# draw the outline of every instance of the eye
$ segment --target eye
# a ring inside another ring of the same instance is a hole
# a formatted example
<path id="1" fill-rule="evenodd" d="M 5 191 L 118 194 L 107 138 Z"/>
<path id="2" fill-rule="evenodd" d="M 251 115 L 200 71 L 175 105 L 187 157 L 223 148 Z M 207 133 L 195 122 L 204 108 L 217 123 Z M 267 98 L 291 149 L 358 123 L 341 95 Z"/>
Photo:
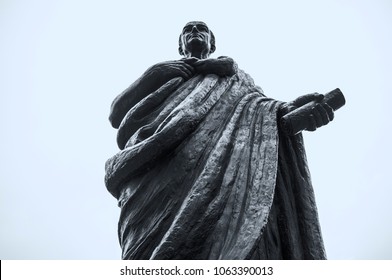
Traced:
<path id="1" fill-rule="evenodd" d="M 197 25 L 197 27 L 199 31 L 208 32 L 209 31 L 207 27 L 208 26 L 202 25 Z"/>
<path id="2" fill-rule="evenodd" d="M 190 32 L 192 30 L 192 26 L 185 26 L 183 30 L 183 32 Z"/>

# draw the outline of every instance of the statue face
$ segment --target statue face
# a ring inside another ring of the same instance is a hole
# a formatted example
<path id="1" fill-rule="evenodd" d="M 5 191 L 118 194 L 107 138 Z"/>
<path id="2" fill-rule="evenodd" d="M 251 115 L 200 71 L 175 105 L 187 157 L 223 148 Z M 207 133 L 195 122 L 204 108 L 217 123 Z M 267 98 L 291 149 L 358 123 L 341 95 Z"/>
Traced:
<path id="1" fill-rule="evenodd" d="M 182 45 L 182 49 L 186 52 L 191 52 L 197 51 L 209 54 L 211 50 L 211 34 L 209 29 L 205 23 L 201 22 L 188 22 L 183 29 L 181 36 Z"/>

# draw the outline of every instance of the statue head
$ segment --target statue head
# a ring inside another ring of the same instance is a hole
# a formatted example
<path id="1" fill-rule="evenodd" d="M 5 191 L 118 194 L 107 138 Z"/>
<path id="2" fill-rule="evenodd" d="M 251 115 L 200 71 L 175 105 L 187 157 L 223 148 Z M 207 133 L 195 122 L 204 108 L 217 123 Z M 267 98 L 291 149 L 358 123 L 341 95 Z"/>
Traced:
<path id="1" fill-rule="evenodd" d="M 186 24 L 181 33 L 179 37 L 179 54 L 188 57 L 192 56 L 200 58 L 205 58 L 215 51 L 215 39 L 214 34 L 210 31 L 208 27 L 204 22 L 198 21 L 193 21 Z"/>

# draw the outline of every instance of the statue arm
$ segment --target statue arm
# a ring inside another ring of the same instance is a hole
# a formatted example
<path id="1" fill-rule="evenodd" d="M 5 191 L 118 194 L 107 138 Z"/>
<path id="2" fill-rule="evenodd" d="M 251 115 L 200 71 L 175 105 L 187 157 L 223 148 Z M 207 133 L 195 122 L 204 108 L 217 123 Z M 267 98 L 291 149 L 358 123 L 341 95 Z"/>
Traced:
<path id="1" fill-rule="evenodd" d="M 192 77 L 194 73 L 194 67 L 183 61 L 179 60 L 180 61 L 169 61 L 156 64 L 145 71 L 142 76 L 138 79 L 113 100 L 110 111 L 109 120 L 114 128 L 118 128 L 120 125 L 122 120 L 130 108 L 131 108 L 148 94 L 156 90 L 168 81 L 176 77 L 181 77 L 186 80 Z"/>
<path id="2" fill-rule="evenodd" d="M 314 131 L 318 128 L 327 124 L 334 119 L 334 110 L 338 107 L 332 108 L 328 102 L 324 102 L 324 95 L 317 93 L 312 93 L 301 96 L 290 102 L 284 103 L 280 108 L 278 112 L 278 117 L 280 121 L 281 128 L 286 134 L 293 135 L 304 129 L 310 131 Z"/>
<path id="3" fill-rule="evenodd" d="M 209 74 L 215 74 L 219 76 L 231 76 L 237 73 L 238 68 L 237 65 L 233 59 L 229 57 L 225 56 L 222 56 L 217 58 L 197 59 L 188 62 L 193 66 L 194 66 L 197 72 L 198 73 L 206 75 Z"/>

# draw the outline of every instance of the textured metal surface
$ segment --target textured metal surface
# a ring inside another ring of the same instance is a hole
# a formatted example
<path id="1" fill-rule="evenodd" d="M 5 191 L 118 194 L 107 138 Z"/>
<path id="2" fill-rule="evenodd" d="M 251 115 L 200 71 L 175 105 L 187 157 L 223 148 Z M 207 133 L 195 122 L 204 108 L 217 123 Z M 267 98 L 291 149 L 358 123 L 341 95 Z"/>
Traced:
<path id="1" fill-rule="evenodd" d="M 281 103 L 265 97 L 247 74 L 239 69 L 235 75 L 221 77 L 215 74 L 197 75 L 186 81 L 182 78 L 171 79 L 160 88 L 147 93 L 130 107 L 119 127 L 118 136 L 120 147 L 125 148 L 107 161 L 106 168 L 106 184 L 108 189 L 119 201 L 122 210 L 119 225 L 119 236 L 124 259 L 247 259 L 251 258 L 270 259 L 321 259 L 325 258 L 312 187 L 300 136 L 280 138 L 277 123 L 277 112 Z"/>

